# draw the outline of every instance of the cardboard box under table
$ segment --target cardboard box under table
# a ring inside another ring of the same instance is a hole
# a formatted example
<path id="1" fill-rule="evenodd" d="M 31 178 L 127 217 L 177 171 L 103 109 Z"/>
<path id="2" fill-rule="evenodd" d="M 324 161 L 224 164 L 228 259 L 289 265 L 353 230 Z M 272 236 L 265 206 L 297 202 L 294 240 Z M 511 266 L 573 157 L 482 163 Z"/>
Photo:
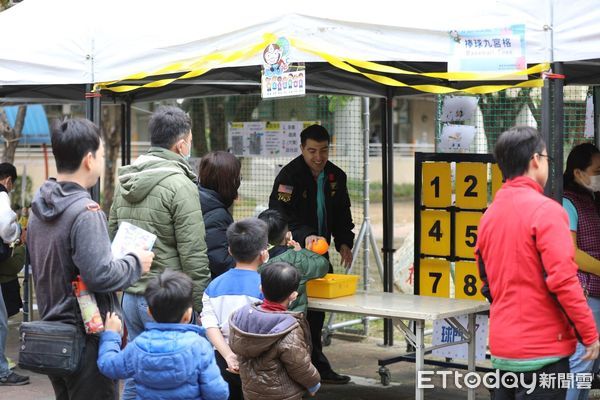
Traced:
<path id="1" fill-rule="evenodd" d="M 457 299 L 390 293 L 371 293 L 359 292 L 354 295 L 329 299 L 324 298 L 308 297 L 308 308 L 312 310 L 341 313 L 348 313 L 387 318 L 394 320 L 394 324 L 404 332 L 407 339 L 415 349 L 415 382 L 418 382 L 418 371 L 424 371 L 424 357 L 426 352 L 438 348 L 464 343 L 468 344 L 468 371 L 475 371 L 475 317 L 477 313 L 489 311 L 489 303 L 482 301 Z M 425 322 L 443 319 L 462 333 L 463 341 L 434 346 L 425 347 L 424 336 Z M 424 398 L 424 389 L 415 388 L 415 399 L 420 400 Z M 468 323 L 466 327 L 461 324 L 456 317 L 467 314 Z M 403 320 L 411 320 L 415 322 L 415 333 L 410 329 Z M 475 389 L 468 389 L 468 400 L 475 400 Z"/>

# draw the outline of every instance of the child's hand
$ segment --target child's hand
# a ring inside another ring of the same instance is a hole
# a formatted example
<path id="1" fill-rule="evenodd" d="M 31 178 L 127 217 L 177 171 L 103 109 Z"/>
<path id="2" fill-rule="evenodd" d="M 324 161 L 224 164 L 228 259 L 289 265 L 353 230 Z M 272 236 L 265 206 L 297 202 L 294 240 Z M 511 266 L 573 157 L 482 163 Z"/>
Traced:
<path id="1" fill-rule="evenodd" d="M 120 319 L 116 313 L 112 312 L 107 312 L 106 317 L 105 324 L 105 330 L 108 331 L 112 331 L 120 334 L 122 329 L 122 323 Z"/>
<path id="2" fill-rule="evenodd" d="M 299 243 L 292 239 L 290 239 L 289 241 L 288 239 L 287 246 L 290 247 L 294 247 L 292 248 L 296 251 L 300 251 L 302 249 Z"/>
<path id="3" fill-rule="evenodd" d="M 230 372 L 235 374 L 239 374 L 239 363 L 237 359 L 237 356 L 232 352 L 226 357 L 225 357 L 228 367 L 226 370 Z"/>

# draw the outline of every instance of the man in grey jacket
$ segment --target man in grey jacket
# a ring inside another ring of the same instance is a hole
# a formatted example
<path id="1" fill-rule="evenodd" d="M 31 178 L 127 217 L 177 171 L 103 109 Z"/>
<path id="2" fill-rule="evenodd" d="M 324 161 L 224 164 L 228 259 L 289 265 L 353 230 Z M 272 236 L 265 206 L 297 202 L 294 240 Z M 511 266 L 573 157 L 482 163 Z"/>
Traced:
<path id="1" fill-rule="evenodd" d="M 79 274 L 90 291 L 94 292 L 103 319 L 108 311 L 120 313 L 120 308 L 115 291 L 127 288 L 149 270 L 153 257 L 152 251 L 136 250 L 119 259 L 113 259 L 105 216 L 98 204 L 92 200 L 87 190 L 95 185 L 104 167 L 104 150 L 98 128 L 86 119 L 73 119 L 56 124 L 51 131 L 52 150 L 56 160 L 57 178 L 47 180 L 35 194 L 28 226 L 27 239 L 40 317 L 47 321 L 59 321 L 79 325 L 83 331 L 83 323 L 77 300 L 70 285 Z M 81 361 L 81 369 L 75 374 L 67 376 L 49 376 L 57 399 L 61 400 L 76 399 L 117 399 L 117 383 L 102 375 L 97 366 L 99 338 L 95 335 L 86 335 L 85 351 Z"/>
<path id="2" fill-rule="evenodd" d="M 115 235 L 120 222 L 127 221 L 158 236 L 153 249 L 156 255 L 149 274 L 127 289 L 123 299 L 124 318 L 128 331 L 128 340 L 133 341 L 144 329 L 144 323 L 153 321 L 147 313 L 147 304 L 143 295 L 149 280 L 159 275 L 167 268 L 185 273 L 192 279 L 193 286 L 194 311 L 200 312 L 202 308 L 202 295 L 211 278 L 206 250 L 205 232 L 195 175 L 187 160 L 191 153 L 192 143 L 191 120 L 181 109 L 174 107 L 161 107 L 153 113 L 149 123 L 151 147 L 147 153 L 137 158 L 132 165 L 119 168 L 119 181 L 110 212 L 109 227 L 111 235 Z M 123 399 L 135 399 L 135 386 L 132 380 L 127 380 L 123 394 Z"/>

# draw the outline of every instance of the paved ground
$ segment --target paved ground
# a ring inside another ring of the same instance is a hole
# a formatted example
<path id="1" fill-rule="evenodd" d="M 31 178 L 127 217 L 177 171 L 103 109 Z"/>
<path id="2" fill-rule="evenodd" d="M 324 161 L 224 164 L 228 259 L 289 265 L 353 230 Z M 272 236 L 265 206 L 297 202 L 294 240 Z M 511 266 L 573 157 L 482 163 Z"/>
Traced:
<path id="1" fill-rule="evenodd" d="M 359 342 L 334 338 L 331 345 L 327 347 L 325 351 L 334 366 L 339 372 L 351 375 L 353 379 L 352 384 L 339 386 L 335 385 L 325 385 L 316 397 L 323 400 L 344 399 L 354 399 L 401 400 L 414 398 L 414 364 L 402 363 L 390 366 L 391 377 L 392 381 L 390 386 L 384 387 L 380 382 L 377 363 L 377 359 L 393 356 L 400 354 L 402 346 L 398 346 L 385 348 L 378 345 L 379 339 L 370 339 Z M 40 400 L 55 399 L 48 379 L 44 376 L 16 369 L 17 372 L 29 375 L 31 384 L 18 387 L 0 387 L 0 399 L 13 400 Z M 21 319 L 19 315 L 11 318 L 7 354 L 16 361 L 18 350 L 18 325 Z M 466 392 L 453 388 L 444 390 L 440 388 L 427 391 L 426 398 L 444 400 L 466 398 Z M 478 393 L 478 398 L 488 398 L 487 391 L 482 389 Z"/>

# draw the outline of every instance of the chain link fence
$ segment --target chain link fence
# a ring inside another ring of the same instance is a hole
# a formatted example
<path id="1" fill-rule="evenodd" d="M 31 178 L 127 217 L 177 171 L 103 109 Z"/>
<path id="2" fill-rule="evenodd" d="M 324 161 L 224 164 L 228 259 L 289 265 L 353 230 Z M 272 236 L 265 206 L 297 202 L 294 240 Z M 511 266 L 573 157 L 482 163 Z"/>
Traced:
<path id="1" fill-rule="evenodd" d="M 540 88 L 526 89 L 515 88 L 494 93 L 477 96 L 478 106 L 472 118 L 461 122 L 451 122 L 454 124 L 475 126 L 475 137 L 466 153 L 493 153 L 494 146 L 501 133 L 515 125 L 526 125 L 541 129 L 541 119 L 542 93 Z M 566 86 L 563 91 L 564 97 L 564 120 L 563 143 L 565 161 L 572 147 L 578 144 L 586 142 L 593 142 L 593 137 L 585 137 L 586 101 L 592 94 L 588 86 Z M 440 146 L 442 130 L 444 123 L 441 122 L 444 96 L 438 96 L 436 138 L 436 148 Z"/>
<path id="2" fill-rule="evenodd" d="M 193 156 L 199 158 L 209 150 L 231 150 L 232 144 L 227 140 L 230 123 L 249 122 L 270 122 L 291 121 L 316 122 L 327 128 L 331 136 L 331 141 L 329 160 L 346 172 L 348 180 L 348 188 L 352 206 L 351 210 L 357 234 L 364 216 L 363 203 L 364 157 L 362 109 L 360 97 L 341 96 L 307 95 L 303 97 L 276 99 L 262 99 L 258 96 L 245 96 L 213 97 L 192 100 L 182 106 L 187 109 L 194 122 L 193 136 L 194 148 Z M 249 156 L 238 156 L 242 162 L 242 183 L 239 191 L 240 195 L 233 208 L 234 220 L 256 215 L 268 207 L 268 202 L 275 178 L 282 167 L 301 153 L 298 145 L 297 153 L 284 156 L 257 155 Z M 332 250 L 329 256 L 336 272 L 343 272 L 338 252 Z M 352 273 L 360 274 L 363 267 L 362 258 L 358 256 Z"/>

